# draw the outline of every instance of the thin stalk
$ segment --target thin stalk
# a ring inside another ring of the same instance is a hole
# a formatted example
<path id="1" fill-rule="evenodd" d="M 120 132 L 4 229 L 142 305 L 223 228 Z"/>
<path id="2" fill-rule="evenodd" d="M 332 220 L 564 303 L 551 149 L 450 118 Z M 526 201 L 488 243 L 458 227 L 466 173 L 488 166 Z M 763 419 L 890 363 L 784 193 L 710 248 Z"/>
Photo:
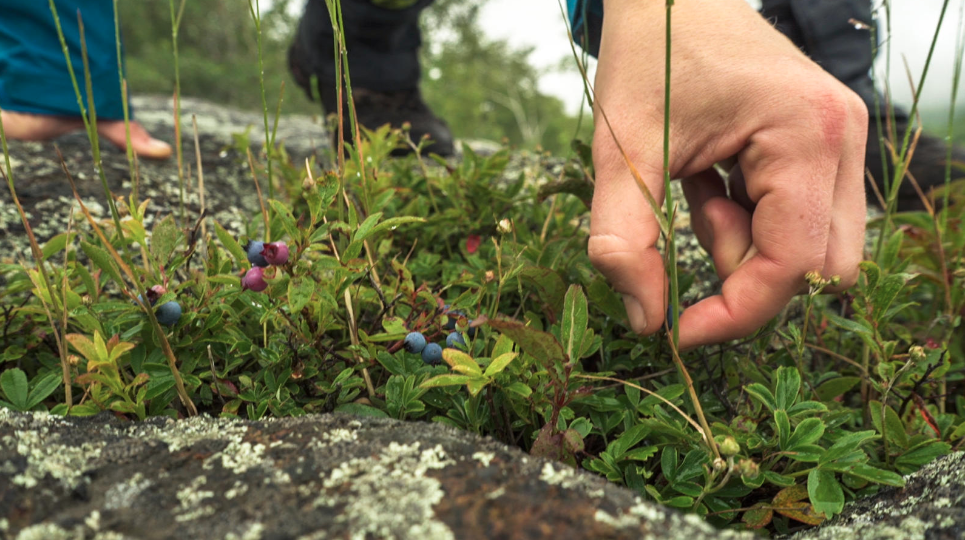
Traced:
<path id="1" fill-rule="evenodd" d="M 249 10 L 255 25 L 256 31 L 259 68 L 259 84 L 261 96 L 263 117 L 265 134 L 265 150 L 267 158 L 268 195 L 269 200 L 274 198 L 273 184 L 272 151 L 272 146 L 271 133 L 269 124 L 267 98 L 264 80 L 264 63 L 262 31 L 260 8 L 260 0 L 254 0 L 254 4 L 249 0 Z"/>
<path id="2" fill-rule="evenodd" d="M 666 0 L 665 69 L 665 73 L 663 153 L 663 163 L 665 198 L 665 211 L 668 225 L 667 232 L 667 269 L 670 288 L 670 298 L 671 338 L 675 351 L 679 342 L 679 291 L 676 258 L 675 237 L 673 225 L 675 210 L 671 186 L 670 159 L 670 131 L 671 67 L 671 16 L 674 0 Z"/>
<path id="3" fill-rule="evenodd" d="M 126 154 L 129 166 L 129 170 L 132 183 L 132 206 L 136 206 L 136 202 L 138 199 L 138 178 L 135 172 L 134 154 L 132 146 L 130 123 L 130 112 L 129 108 L 127 83 L 125 79 L 123 66 L 121 42 L 119 22 L 117 6 L 117 0 L 113 0 L 114 27 L 115 31 L 115 40 L 119 81 L 122 97 L 122 101 L 123 117 L 125 126 Z"/>
<path id="4" fill-rule="evenodd" d="M 183 154 L 181 143 L 180 100 L 180 77 L 179 64 L 178 41 L 179 28 L 184 11 L 186 0 L 182 0 L 177 13 L 175 13 L 174 0 L 169 0 L 170 12 L 172 27 L 172 43 L 175 78 L 174 103 L 175 139 L 176 156 L 178 168 L 179 200 L 179 210 L 182 223 L 186 220 L 184 179 Z"/>

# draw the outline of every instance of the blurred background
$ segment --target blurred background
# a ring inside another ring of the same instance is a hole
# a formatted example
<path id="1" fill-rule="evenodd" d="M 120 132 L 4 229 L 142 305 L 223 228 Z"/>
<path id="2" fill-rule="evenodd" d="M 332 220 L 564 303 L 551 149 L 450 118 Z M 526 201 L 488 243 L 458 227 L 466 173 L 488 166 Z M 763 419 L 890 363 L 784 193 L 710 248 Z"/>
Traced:
<path id="1" fill-rule="evenodd" d="M 558 0 L 437 0 L 423 15 L 423 92 L 428 103 L 449 123 L 456 137 L 507 141 L 517 147 L 565 152 L 575 135 L 588 141 L 592 122 L 582 103 L 583 85 L 573 61 Z M 245 109 L 262 108 L 257 73 L 257 43 L 246 0 L 188 0 L 179 35 L 179 48 L 182 94 Z M 166 0 L 120 0 L 119 5 L 127 57 L 130 86 L 135 93 L 171 93 L 174 86 L 170 6 Z M 897 104 L 910 104 L 912 94 L 902 60 L 906 58 L 917 85 L 941 10 L 942 0 L 892 0 L 892 49 L 891 86 Z M 286 53 L 305 0 L 260 0 L 263 22 L 263 42 L 269 107 L 273 112 L 281 85 L 285 81 L 283 113 L 319 114 L 321 108 L 307 100 L 288 75 Z M 923 95 L 921 110 L 926 129 L 943 133 L 946 129 L 956 51 L 955 45 L 963 0 L 953 0 L 948 9 Z M 957 136 L 965 136 L 965 119 L 957 121 Z M 884 73 L 883 54 L 879 61 L 879 75 Z"/>

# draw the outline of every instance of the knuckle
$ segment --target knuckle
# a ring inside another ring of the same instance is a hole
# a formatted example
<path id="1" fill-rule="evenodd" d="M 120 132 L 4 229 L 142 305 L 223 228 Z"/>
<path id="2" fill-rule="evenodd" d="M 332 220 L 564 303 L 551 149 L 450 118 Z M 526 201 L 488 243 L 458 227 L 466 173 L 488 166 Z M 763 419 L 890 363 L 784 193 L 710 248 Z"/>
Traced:
<path id="1" fill-rule="evenodd" d="M 811 101 L 812 105 L 810 109 L 816 134 L 824 145 L 830 148 L 837 149 L 843 145 L 849 125 L 852 121 L 852 106 L 846 93 L 836 89 L 830 89 L 822 92 L 816 92 Z"/>
<path id="2" fill-rule="evenodd" d="M 610 270 L 619 265 L 623 255 L 627 253 L 629 247 L 627 241 L 621 237 L 611 234 L 591 234 L 588 243 L 588 255 L 591 262 L 598 270 L 605 273 Z"/>

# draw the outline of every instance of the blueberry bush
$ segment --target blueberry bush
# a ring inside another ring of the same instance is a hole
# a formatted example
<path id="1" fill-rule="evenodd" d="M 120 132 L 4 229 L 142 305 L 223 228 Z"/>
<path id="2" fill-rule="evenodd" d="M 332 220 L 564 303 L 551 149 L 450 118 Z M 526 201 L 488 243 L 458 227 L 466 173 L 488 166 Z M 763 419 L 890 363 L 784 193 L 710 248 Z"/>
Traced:
<path id="1" fill-rule="evenodd" d="M 881 231 L 881 243 L 869 249 L 858 284 L 844 294 L 820 294 L 833 279 L 808 274 L 809 290 L 752 338 L 677 354 L 670 331 L 643 338 L 631 333 L 621 300 L 590 264 L 586 252 L 593 168 L 587 144 L 575 141 L 571 157 L 516 156 L 507 148 L 485 156 L 466 148 L 452 161 L 425 155 L 405 131 L 360 129 L 356 143 L 342 142 L 330 165 L 294 163 L 270 137 L 262 153 L 249 154 L 255 189 L 271 193 L 240 238 L 209 218 L 201 235 L 195 217 L 176 209 L 146 229 L 142 204 L 134 193 L 122 200 L 123 218 L 107 191 L 113 218 L 105 224 L 85 215 L 82 224 L 33 247 L 33 261 L 0 265 L 0 407 L 87 416 L 107 410 L 126 420 L 206 414 L 254 419 L 335 412 L 441 423 L 493 437 L 535 454 L 590 470 L 660 503 L 700 514 L 717 526 L 786 532 L 831 518 L 851 499 L 904 483 L 901 476 L 965 444 L 965 200 L 960 184 L 950 184 L 948 205 L 872 219 L 868 229 Z M 675 265 L 680 300 L 669 319 L 719 286 L 705 257 L 680 257 Z M 14 200 L 15 171 L 8 160 L 2 170 Z M 407 158 L 389 158 L 400 145 L 417 151 Z M 685 234 L 687 229 L 670 227 L 668 236 Z M 338 122 L 352 122 L 351 108 Z"/>

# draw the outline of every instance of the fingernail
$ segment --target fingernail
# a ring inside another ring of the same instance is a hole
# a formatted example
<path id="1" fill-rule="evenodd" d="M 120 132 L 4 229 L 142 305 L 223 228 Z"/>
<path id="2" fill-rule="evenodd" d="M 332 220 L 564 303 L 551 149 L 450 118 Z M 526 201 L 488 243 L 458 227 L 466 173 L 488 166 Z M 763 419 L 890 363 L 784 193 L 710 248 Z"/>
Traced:
<path id="1" fill-rule="evenodd" d="M 642 333 L 647 326 L 647 322 L 644 310 L 642 304 L 633 296 L 624 294 L 623 299 L 626 311 L 632 328 L 635 332 Z"/>

